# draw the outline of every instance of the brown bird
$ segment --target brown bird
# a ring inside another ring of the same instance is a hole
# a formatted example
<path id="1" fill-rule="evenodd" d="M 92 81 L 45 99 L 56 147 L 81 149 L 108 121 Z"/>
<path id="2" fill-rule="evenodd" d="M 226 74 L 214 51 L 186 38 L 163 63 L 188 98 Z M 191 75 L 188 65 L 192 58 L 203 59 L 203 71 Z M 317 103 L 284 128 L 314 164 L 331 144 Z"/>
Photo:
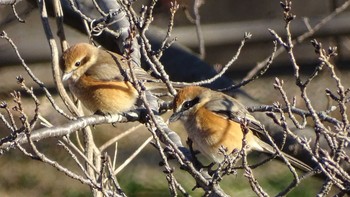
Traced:
<path id="1" fill-rule="evenodd" d="M 132 83 L 127 80 L 126 74 L 131 72 L 125 59 L 121 55 L 98 48 L 90 44 L 84 43 L 79 43 L 66 50 L 62 55 L 60 61 L 60 67 L 63 72 L 63 81 L 68 81 L 68 84 L 71 91 L 82 103 L 87 109 L 95 113 L 109 114 L 125 112 L 133 108 L 139 96 Z M 154 82 L 148 84 L 147 88 L 152 89 L 158 86 L 166 87 L 151 76 L 144 70 L 137 66 L 133 66 L 132 68 L 136 78 L 140 80 Z"/>
<path id="2" fill-rule="evenodd" d="M 236 149 L 240 151 L 242 147 L 243 133 L 240 122 L 244 119 L 246 120 L 249 131 L 246 135 L 246 140 L 248 147 L 248 152 L 253 150 L 270 154 L 275 154 L 275 151 L 273 147 L 259 139 L 256 135 L 260 132 L 260 135 L 263 135 L 262 130 L 262 126 L 246 109 L 243 105 L 233 98 L 220 92 L 213 91 L 209 89 L 197 86 L 188 86 L 179 91 L 174 100 L 174 112 L 170 119 L 170 123 L 180 119 L 184 125 L 189 137 L 200 152 L 214 162 L 222 162 L 224 158 L 223 154 L 218 151 L 221 146 L 227 148 L 227 153 L 230 153 Z M 284 155 L 291 163 L 293 165 L 302 170 L 307 171 L 313 170 L 310 167 L 290 155 L 284 154 Z"/>

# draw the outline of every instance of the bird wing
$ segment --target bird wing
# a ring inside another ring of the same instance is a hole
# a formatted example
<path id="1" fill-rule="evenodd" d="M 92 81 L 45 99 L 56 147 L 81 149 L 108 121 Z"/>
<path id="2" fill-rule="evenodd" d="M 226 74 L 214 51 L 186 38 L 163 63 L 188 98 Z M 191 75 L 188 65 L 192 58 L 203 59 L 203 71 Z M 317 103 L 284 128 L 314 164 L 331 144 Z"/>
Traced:
<path id="1" fill-rule="evenodd" d="M 98 79 L 96 80 L 111 81 L 115 80 L 118 81 L 123 81 L 127 79 L 127 76 L 131 76 L 131 72 L 129 67 L 123 58 L 123 57 L 117 54 L 110 52 L 105 51 L 101 51 L 100 54 L 100 62 L 99 64 L 95 64 L 89 68 L 86 72 L 86 74 L 92 77 Z M 141 80 L 150 81 L 156 81 L 156 79 L 154 78 L 143 69 L 142 68 L 132 64 L 132 68 L 131 68 L 137 79 Z M 114 62 L 116 64 L 111 64 L 110 62 Z"/>
<path id="2" fill-rule="evenodd" d="M 89 68 L 86 72 L 86 75 L 91 76 L 91 77 L 101 81 L 114 81 L 112 80 L 119 81 L 123 81 L 125 80 L 125 76 L 122 74 L 117 66 L 112 64 L 102 63 L 103 64 L 94 65 Z"/>
<path id="3" fill-rule="evenodd" d="M 242 118 L 245 118 L 247 123 L 247 127 L 253 132 L 258 139 L 265 135 L 263 131 L 264 128 L 259 121 L 254 118 L 246 109 L 242 104 L 238 103 L 238 101 L 226 95 L 221 95 L 217 97 L 212 99 L 205 104 L 205 107 L 209 110 L 217 114 L 225 117 L 233 121 L 240 123 L 242 120 Z M 296 167 L 306 172 L 310 171 L 313 169 L 306 164 L 292 156 L 285 153 L 282 154 Z M 272 146 L 265 142 L 261 140 L 257 140 L 258 144 L 262 147 L 262 151 L 270 154 L 274 154 L 276 152 Z"/>

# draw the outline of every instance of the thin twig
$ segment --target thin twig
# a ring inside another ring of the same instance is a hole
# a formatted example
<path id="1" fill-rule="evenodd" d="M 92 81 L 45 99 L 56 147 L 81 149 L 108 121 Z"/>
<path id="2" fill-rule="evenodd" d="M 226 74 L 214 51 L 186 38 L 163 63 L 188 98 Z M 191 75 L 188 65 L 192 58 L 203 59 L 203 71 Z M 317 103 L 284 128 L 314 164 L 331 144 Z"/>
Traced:
<path id="1" fill-rule="evenodd" d="M 149 144 L 149 142 L 154 138 L 151 136 L 145 140 L 144 143 L 143 143 L 139 146 L 137 150 L 135 150 L 133 154 L 129 156 L 129 158 L 124 161 L 123 164 L 121 164 L 115 171 L 114 169 L 113 175 L 116 175 L 126 167 L 139 153 L 143 150 L 145 146 Z"/>

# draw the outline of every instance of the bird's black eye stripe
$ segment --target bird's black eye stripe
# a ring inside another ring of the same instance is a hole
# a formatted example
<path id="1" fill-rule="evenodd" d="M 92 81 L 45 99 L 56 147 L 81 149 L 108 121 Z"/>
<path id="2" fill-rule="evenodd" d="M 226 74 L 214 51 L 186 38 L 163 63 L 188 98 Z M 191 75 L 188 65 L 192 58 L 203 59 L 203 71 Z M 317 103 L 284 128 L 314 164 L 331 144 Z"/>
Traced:
<path id="1" fill-rule="evenodd" d="M 199 101 L 199 97 L 194 98 L 193 100 L 191 100 L 184 102 L 183 107 L 182 106 L 183 110 L 186 110 L 192 107 L 198 103 Z"/>
<path id="2" fill-rule="evenodd" d="M 78 67 L 84 64 L 89 60 L 88 57 L 85 57 L 81 59 L 76 61 L 75 63 L 75 67 Z"/>

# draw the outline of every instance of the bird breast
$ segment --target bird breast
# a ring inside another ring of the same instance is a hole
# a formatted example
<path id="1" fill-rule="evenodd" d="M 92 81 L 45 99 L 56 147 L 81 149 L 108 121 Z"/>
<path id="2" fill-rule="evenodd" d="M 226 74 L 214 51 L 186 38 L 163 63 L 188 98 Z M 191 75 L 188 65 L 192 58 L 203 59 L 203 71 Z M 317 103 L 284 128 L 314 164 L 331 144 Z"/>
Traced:
<path id="1" fill-rule="evenodd" d="M 223 159 L 223 155 L 219 151 L 220 146 L 227 148 L 227 154 L 231 153 L 234 149 L 241 150 L 242 146 L 243 132 L 240 124 L 217 114 L 211 111 L 206 109 L 205 107 L 202 107 L 197 110 L 193 116 L 190 115 L 184 125 L 185 125 L 189 137 L 193 142 L 198 149 L 202 153 L 211 159 L 217 162 L 221 162 Z M 251 145 L 255 147 L 256 146 L 255 139 L 251 131 L 245 136 L 249 146 Z"/>
<path id="2" fill-rule="evenodd" d="M 82 103 L 87 109 L 93 112 L 99 111 L 103 113 L 111 113 L 109 114 L 124 112 L 131 109 L 134 105 L 138 97 L 138 94 L 131 83 L 124 81 L 105 81 L 101 82 L 89 76 L 84 75 L 76 82 L 69 81 L 69 88 L 73 93 Z"/>

